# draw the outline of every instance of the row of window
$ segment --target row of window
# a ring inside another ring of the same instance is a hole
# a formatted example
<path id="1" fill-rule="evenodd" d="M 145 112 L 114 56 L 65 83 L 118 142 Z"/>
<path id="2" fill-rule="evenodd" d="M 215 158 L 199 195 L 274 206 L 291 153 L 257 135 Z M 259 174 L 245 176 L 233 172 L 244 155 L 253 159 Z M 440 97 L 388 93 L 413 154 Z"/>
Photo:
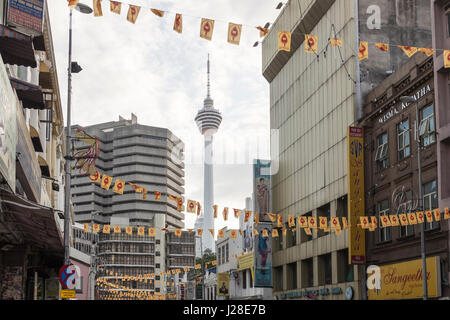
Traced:
<path id="1" fill-rule="evenodd" d="M 411 190 L 408 190 L 401 195 L 400 204 L 395 208 L 390 208 L 389 201 L 388 199 L 381 201 L 377 204 L 378 209 L 379 227 L 379 233 L 378 242 L 383 242 L 392 240 L 392 228 L 388 227 L 384 228 L 381 223 L 381 217 L 390 214 L 404 214 L 417 211 L 417 199 L 413 199 L 413 194 Z M 432 210 L 438 207 L 437 188 L 436 181 L 432 181 L 423 185 L 423 193 L 422 197 L 423 203 L 423 210 L 420 211 Z M 407 226 L 400 226 L 399 237 L 405 237 L 414 234 L 414 226 L 411 225 Z M 439 228 L 440 224 L 436 221 L 431 222 L 425 222 L 425 230 L 429 230 Z"/>
<path id="2" fill-rule="evenodd" d="M 112 254 L 112 255 L 102 257 L 102 260 L 104 264 L 118 264 L 139 265 L 153 265 L 155 264 L 155 260 L 154 256 L 150 255 L 116 255 Z"/>
<path id="3" fill-rule="evenodd" d="M 155 253 L 155 245 L 152 243 L 129 243 L 116 242 L 112 243 L 101 243 L 99 246 L 99 252 L 103 253 L 106 252 L 113 252 L 136 253 Z"/>
<path id="4" fill-rule="evenodd" d="M 182 266 L 191 267 L 195 265 L 194 257 L 170 257 L 169 266 Z"/>
<path id="5" fill-rule="evenodd" d="M 424 147 L 436 142 L 435 122 L 434 115 L 434 105 L 432 104 L 420 110 L 420 118 L 419 133 L 421 140 L 421 146 Z M 408 119 L 400 122 L 397 126 L 397 156 L 399 162 L 411 155 L 410 136 L 410 124 Z M 378 171 L 389 167 L 388 133 L 386 132 L 377 137 L 377 149 L 375 157 L 375 162 L 376 160 Z"/>
<path id="6" fill-rule="evenodd" d="M 191 244 L 193 245 L 169 245 L 169 254 L 195 254 L 195 244 Z"/>
<path id="7" fill-rule="evenodd" d="M 217 261 L 219 265 L 230 262 L 229 261 L 229 246 L 228 241 L 226 244 L 219 247 L 218 248 L 218 253 L 217 257 L 218 257 Z"/>

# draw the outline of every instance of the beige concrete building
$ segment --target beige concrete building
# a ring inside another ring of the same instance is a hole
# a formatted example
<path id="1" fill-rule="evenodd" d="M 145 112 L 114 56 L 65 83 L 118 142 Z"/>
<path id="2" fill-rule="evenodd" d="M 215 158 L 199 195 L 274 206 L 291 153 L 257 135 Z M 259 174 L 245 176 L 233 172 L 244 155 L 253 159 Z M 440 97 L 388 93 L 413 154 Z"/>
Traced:
<path id="1" fill-rule="evenodd" d="M 262 70 L 264 76 L 270 84 L 270 108 L 271 130 L 279 130 L 279 172 L 272 177 L 272 213 L 282 213 L 285 223 L 289 214 L 297 216 L 347 216 L 347 149 L 346 140 L 347 128 L 355 123 L 356 117 L 355 97 L 356 91 L 355 79 L 356 61 L 354 53 L 355 37 L 354 1 L 342 0 L 302 0 L 288 2 L 285 6 L 263 42 L 262 57 Z M 361 299 L 359 266 L 348 265 L 348 229 L 338 236 L 334 233 L 313 233 L 312 237 L 307 236 L 304 231 L 293 232 L 289 230 L 286 236 L 273 239 L 273 295 L 280 299 L 304 299 L 308 296 L 318 299 Z M 304 52 L 304 34 L 315 34 L 319 40 L 319 55 Z M 280 30 L 292 32 L 291 52 L 278 51 L 278 34 Z M 337 37 L 345 39 L 344 44 L 340 49 L 332 49 L 328 44 L 333 24 Z"/>

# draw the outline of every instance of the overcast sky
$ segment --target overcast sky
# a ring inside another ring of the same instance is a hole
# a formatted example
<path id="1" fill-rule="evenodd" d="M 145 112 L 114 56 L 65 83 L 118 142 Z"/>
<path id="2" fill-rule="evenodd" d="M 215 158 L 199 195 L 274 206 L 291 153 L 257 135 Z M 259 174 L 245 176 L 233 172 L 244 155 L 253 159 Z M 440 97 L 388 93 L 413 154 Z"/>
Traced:
<path id="1" fill-rule="evenodd" d="M 73 61 L 77 61 L 83 69 L 81 73 L 73 75 L 72 88 L 72 124 L 86 126 L 109 121 L 117 121 L 120 115 L 129 120 L 135 112 L 139 124 L 167 128 L 185 143 L 185 198 L 203 202 L 203 139 L 196 126 L 194 119 L 206 96 L 206 63 L 208 52 L 211 56 L 211 93 L 216 108 L 222 112 L 223 120 L 219 131 L 214 138 L 214 201 L 219 207 L 219 217 L 216 221 L 216 230 L 223 227 L 238 228 L 238 222 L 230 211 L 228 223 L 222 220 L 221 211 L 224 206 L 232 208 L 244 208 L 246 197 L 251 196 L 253 186 L 251 162 L 253 158 L 267 159 L 269 155 L 269 86 L 261 73 L 261 44 L 254 49 L 253 42 L 260 40 L 259 31 L 252 27 L 274 21 L 280 11 L 274 9 L 279 1 L 269 0 L 218 0 L 202 1 L 194 0 L 170 1 L 124 0 L 120 16 L 110 12 L 108 0 L 103 0 L 103 17 L 96 17 L 73 11 Z M 66 122 L 69 12 L 66 0 L 48 0 L 64 116 Z M 243 24 L 241 44 L 237 46 L 227 43 L 228 22 Z M 213 39 L 209 41 L 199 37 L 201 17 L 215 20 Z M 137 22 L 133 25 L 126 20 L 129 3 L 142 6 Z M 172 30 L 175 13 L 183 13 L 183 33 L 179 34 Z M 194 228 L 195 215 L 186 213 L 186 228 Z M 150 12 L 149 7 L 167 11 L 162 19 Z M 92 7 L 92 0 L 81 1 Z"/>

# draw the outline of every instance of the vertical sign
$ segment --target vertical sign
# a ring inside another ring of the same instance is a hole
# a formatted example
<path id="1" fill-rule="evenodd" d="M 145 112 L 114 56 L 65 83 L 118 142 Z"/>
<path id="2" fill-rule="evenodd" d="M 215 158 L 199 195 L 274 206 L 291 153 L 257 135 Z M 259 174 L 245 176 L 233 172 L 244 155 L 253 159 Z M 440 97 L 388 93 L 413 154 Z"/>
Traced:
<path id="1" fill-rule="evenodd" d="M 229 274 L 227 273 L 221 273 L 217 275 L 218 283 L 218 289 L 217 287 L 218 295 L 221 296 L 225 296 L 223 297 L 229 296 Z"/>
<path id="2" fill-rule="evenodd" d="M 271 177 L 270 173 L 271 167 L 271 162 L 267 160 L 254 160 L 253 170 L 254 188 L 253 192 L 254 196 L 254 211 L 259 214 L 259 221 L 264 222 L 270 222 L 270 219 L 265 214 L 271 211 Z"/>
<path id="3" fill-rule="evenodd" d="M 12 25 L 20 27 L 25 28 L 25 33 L 31 35 L 41 35 L 43 28 L 44 0 L 8 0 L 8 12 L 7 19 L 8 25 Z"/>
<path id="4" fill-rule="evenodd" d="M 254 237 L 255 241 L 254 250 L 254 287 L 268 288 L 272 288 L 272 235 L 271 237 L 272 229 L 272 223 L 259 223 L 253 227 L 258 231 L 258 236 Z"/>
<path id="5" fill-rule="evenodd" d="M 15 193 L 16 171 L 16 156 L 17 134 L 17 99 L 11 86 L 7 72 L 1 56 L 0 57 L 0 173 L 5 179 L 11 188 Z"/>
<path id="6" fill-rule="evenodd" d="M 350 225 L 349 236 L 349 264 L 365 264 L 365 234 L 363 229 L 357 227 L 360 217 L 364 215 L 364 204 L 365 200 L 364 195 L 364 153 L 363 132 L 363 128 L 357 127 L 349 127 L 347 136 L 348 150 L 348 206 L 349 210 L 348 212 Z"/>

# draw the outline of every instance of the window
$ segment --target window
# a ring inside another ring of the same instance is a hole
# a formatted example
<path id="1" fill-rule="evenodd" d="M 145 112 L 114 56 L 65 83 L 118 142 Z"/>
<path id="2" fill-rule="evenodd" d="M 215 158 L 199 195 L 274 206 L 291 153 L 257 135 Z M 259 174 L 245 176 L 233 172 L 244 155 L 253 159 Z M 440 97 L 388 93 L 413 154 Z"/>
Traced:
<path id="1" fill-rule="evenodd" d="M 318 264 L 319 270 L 319 286 L 326 285 L 330 285 L 332 282 L 332 273 L 331 258 L 331 254 L 327 254 L 319 256 L 319 266 Z"/>
<path id="2" fill-rule="evenodd" d="M 52 111 L 51 109 L 47 109 L 46 112 L 46 141 L 50 141 L 51 137 L 51 127 L 52 115 Z"/>
<path id="3" fill-rule="evenodd" d="M 389 214 L 389 200 L 384 200 L 379 203 L 378 204 L 378 220 L 379 220 L 378 224 L 379 228 L 378 227 L 379 233 L 379 242 L 383 242 L 391 240 L 391 228 L 389 227 L 383 227 L 381 221 L 382 216 L 388 216 Z"/>
<path id="4" fill-rule="evenodd" d="M 242 281 L 243 289 L 246 289 L 247 287 L 247 270 L 243 270 L 243 279 Z"/>
<path id="5" fill-rule="evenodd" d="M 295 262 L 293 263 L 287 264 L 287 290 L 290 290 L 297 289 L 297 263 Z"/>
<path id="6" fill-rule="evenodd" d="M 411 213 L 412 211 L 412 191 L 410 190 L 402 194 L 402 199 L 400 199 L 401 204 L 397 210 L 396 214 L 402 214 Z M 407 225 L 409 226 L 400 226 L 400 237 L 405 237 L 413 234 L 414 230 L 412 225 Z"/>
<path id="7" fill-rule="evenodd" d="M 283 289 L 283 267 L 281 266 L 274 268 L 274 291 L 282 291 Z"/>
<path id="8" fill-rule="evenodd" d="M 219 259 L 217 259 L 218 261 L 219 266 L 221 263 L 221 258 L 220 260 L 221 254 L 221 247 L 218 247 L 218 255 Z"/>
<path id="9" fill-rule="evenodd" d="M 349 218 L 348 217 L 348 199 L 347 195 L 346 195 L 338 199 L 337 200 L 337 206 L 336 217 L 342 218 L 343 217 Z"/>
<path id="10" fill-rule="evenodd" d="M 251 274 L 249 275 L 249 279 L 250 285 L 249 283 L 249 288 L 253 288 L 253 280 Z M 252 272 L 250 271 L 249 271 L 250 273 Z"/>
<path id="11" fill-rule="evenodd" d="M 421 119 L 419 131 L 420 136 L 421 140 L 421 145 L 425 147 L 435 142 L 436 142 L 435 126 L 434 117 L 434 105 L 432 104 L 420 110 L 420 119 Z"/>
<path id="12" fill-rule="evenodd" d="M 343 283 L 350 282 L 354 281 L 354 270 L 353 265 L 348 263 L 348 249 L 344 249 L 337 252 L 338 274 L 338 283 Z"/>
<path id="13" fill-rule="evenodd" d="M 447 24 L 447 37 L 450 37 L 450 8 L 447 8 L 446 16 Z"/>
<path id="14" fill-rule="evenodd" d="M 287 238 L 286 236 L 287 244 L 286 242 L 287 248 L 288 248 L 292 247 L 296 245 L 296 232 L 292 231 L 292 228 L 290 228 L 289 229 L 288 224 L 286 224 L 285 227 L 287 230 Z"/>
<path id="15" fill-rule="evenodd" d="M 436 181 L 432 181 L 423 185 L 423 205 L 424 211 L 431 210 L 438 208 L 438 202 L 436 188 Z M 439 222 L 433 220 L 433 222 L 425 222 L 425 230 L 429 230 L 439 228 Z"/>
<path id="16" fill-rule="evenodd" d="M 301 236 L 301 243 L 304 243 L 312 240 L 312 235 L 308 235 L 303 231 L 305 230 L 301 230 L 300 234 Z M 312 216 L 312 212 L 308 212 L 303 216 L 307 218 Z"/>
<path id="17" fill-rule="evenodd" d="M 405 121 L 400 122 L 397 127 L 398 137 L 398 159 L 401 160 L 405 159 L 406 157 L 410 156 L 410 146 L 409 125 L 409 120 L 405 120 Z"/>
<path id="18" fill-rule="evenodd" d="M 382 170 L 389 167 L 388 150 L 388 137 L 387 133 L 382 133 L 377 139 L 377 145 L 378 145 L 376 153 L 375 160 L 377 162 L 377 166 L 378 170 Z"/>
<path id="19" fill-rule="evenodd" d="M 225 247 L 225 262 L 228 263 L 229 261 L 229 247 L 228 242 Z"/>
<path id="20" fill-rule="evenodd" d="M 301 263 L 301 271 L 302 275 L 301 280 L 301 284 L 302 288 L 306 288 L 313 287 L 313 260 L 311 257 L 310 259 L 302 260 Z"/>
<path id="21" fill-rule="evenodd" d="M 320 221 L 319 217 L 326 217 L 327 219 L 327 224 L 329 224 L 331 216 L 330 215 L 330 205 L 328 202 L 328 204 L 317 209 L 317 223 L 320 223 Z M 329 233 L 327 233 L 321 229 L 317 232 L 318 238 L 319 238 L 328 234 Z"/>

